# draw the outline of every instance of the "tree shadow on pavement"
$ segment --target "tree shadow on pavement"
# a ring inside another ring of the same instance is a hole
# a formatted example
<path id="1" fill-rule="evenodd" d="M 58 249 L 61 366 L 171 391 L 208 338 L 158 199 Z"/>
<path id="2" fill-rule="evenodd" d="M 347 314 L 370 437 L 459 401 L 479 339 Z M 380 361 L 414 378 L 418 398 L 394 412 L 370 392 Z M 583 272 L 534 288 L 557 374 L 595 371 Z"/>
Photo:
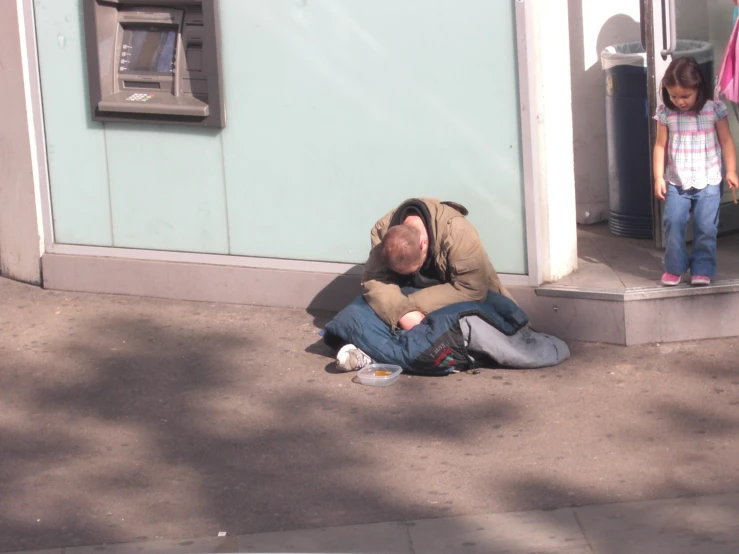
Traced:
<path id="1" fill-rule="evenodd" d="M 321 369 L 323 358 L 304 350 L 312 332 L 303 312 L 265 309 L 259 318 L 250 313 L 254 308 L 177 303 L 175 313 L 167 302 L 139 300 L 108 306 L 90 317 L 72 316 L 64 326 L 43 330 L 45 345 L 24 345 L 3 362 L 0 376 L 3 423 L 0 433 L 4 453 L 0 466 L 2 524 L 0 551 L 214 535 L 225 529 L 231 534 L 445 515 L 451 507 L 428 504 L 428 494 L 447 494 L 452 483 L 422 484 L 438 470 L 456 473 L 454 458 L 442 445 L 465 445 L 491 424 L 518 419 L 518 408 L 510 401 L 489 402 L 487 393 L 457 404 L 433 382 L 409 378 L 386 390 L 352 385 L 350 376 L 330 375 Z M 469 395 L 464 386 L 456 386 L 457 394 Z"/>
<path id="2" fill-rule="evenodd" d="M 326 373 L 324 355 L 308 351 L 317 336 L 309 314 L 296 310 L 56 293 L 30 289 L 27 298 L 5 304 L 0 325 L 7 332 L 0 336 L 0 551 L 150 540 L 214 537 L 221 531 L 237 534 L 555 508 L 724 492 L 738 489 L 739 380 L 734 373 L 733 340 L 626 348 L 573 342 L 573 357 L 559 366 L 539 371 L 487 370 L 478 375 L 459 374 L 439 379 L 404 376 L 393 387 L 375 388 L 353 384 L 352 376 Z"/>

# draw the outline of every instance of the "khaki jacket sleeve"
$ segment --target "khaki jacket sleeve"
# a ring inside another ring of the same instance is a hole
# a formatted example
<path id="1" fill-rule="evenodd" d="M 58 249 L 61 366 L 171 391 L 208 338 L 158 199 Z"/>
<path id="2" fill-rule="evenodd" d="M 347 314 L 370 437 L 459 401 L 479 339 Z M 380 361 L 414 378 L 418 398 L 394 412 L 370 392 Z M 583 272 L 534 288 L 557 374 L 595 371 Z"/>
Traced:
<path id="1" fill-rule="evenodd" d="M 447 274 L 450 282 L 426 288 L 409 295 L 410 299 L 419 311 L 428 313 L 454 303 L 470 301 L 481 301 L 486 298 L 489 290 L 488 273 L 489 260 L 475 229 L 465 218 L 459 217 L 451 220 L 445 244 L 441 244 L 442 252 L 446 252 L 447 260 Z"/>
<path id="2" fill-rule="evenodd" d="M 416 309 L 408 297 L 401 292 L 392 272 L 386 267 L 381 258 L 379 245 L 389 225 L 393 212 L 391 212 L 377 222 L 371 232 L 372 251 L 365 265 L 362 280 L 362 287 L 365 300 L 380 318 L 391 327 L 395 328 L 401 317 L 407 313 Z"/>
<path id="3" fill-rule="evenodd" d="M 515 299 L 508 289 L 503 285 L 499 278 L 497 273 L 488 258 L 488 270 L 490 277 L 488 285 L 490 289 L 495 292 L 499 293 L 509 298 L 515 303 L 517 303 Z"/>

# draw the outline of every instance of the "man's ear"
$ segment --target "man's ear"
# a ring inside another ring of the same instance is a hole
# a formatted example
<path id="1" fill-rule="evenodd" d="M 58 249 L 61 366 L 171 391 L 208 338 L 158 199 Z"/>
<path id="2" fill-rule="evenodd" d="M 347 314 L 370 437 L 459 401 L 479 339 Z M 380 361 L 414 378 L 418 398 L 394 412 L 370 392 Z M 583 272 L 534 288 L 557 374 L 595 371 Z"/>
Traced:
<path id="1" fill-rule="evenodd" d="M 428 238 L 426 237 L 421 237 L 420 242 L 420 254 L 425 257 L 428 253 Z"/>

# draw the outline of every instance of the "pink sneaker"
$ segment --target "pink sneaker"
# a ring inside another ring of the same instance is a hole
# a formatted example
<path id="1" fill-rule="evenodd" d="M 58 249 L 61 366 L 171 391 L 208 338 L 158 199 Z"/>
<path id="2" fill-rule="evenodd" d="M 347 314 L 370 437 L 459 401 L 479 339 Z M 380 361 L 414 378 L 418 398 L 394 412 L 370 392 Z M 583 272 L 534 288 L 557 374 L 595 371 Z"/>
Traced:
<path id="1" fill-rule="evenodd" d="M 696 275 L 695 276 L 691 276 L 691 285 L 696 286 L 702 286 L 709 285 L 711 282 L 711 278 L 706 276 Z"/>
<path id="2" fill-rule="evenodd" d="M 665 272 L 661 279 L 661 284 L 668 286 L 675 286 L 679 284 L 681 280 L 681 276 L 672 274 Z"/>

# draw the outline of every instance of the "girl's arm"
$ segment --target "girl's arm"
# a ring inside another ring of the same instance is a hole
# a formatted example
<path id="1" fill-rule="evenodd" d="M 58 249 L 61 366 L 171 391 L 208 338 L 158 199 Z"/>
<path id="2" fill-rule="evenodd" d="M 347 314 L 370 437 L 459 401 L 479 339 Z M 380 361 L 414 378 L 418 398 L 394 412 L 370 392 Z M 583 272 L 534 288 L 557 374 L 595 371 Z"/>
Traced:
<path id="1" fill-rule="evenodd" d="M 737 169 L 737 163 L 735 145 L 730 130 L 728 122 L 728 118 L 724 118 L 716 122 L 716 127 L 718 135 L 719 141 L 721 145 L 726 171 L 726 178 L 731 188 L 735 188 L 739 187 L 739 178 L 736 173 Z"/>
<path id="2" fill-rule="evenodd" d="M 653 154 L 653 164 L 654 192 L 656 197 L 662 200 L 665 200 L 666 188 L 666 184 L 664 179 L 665 159 L 665 153 L 668 137 L 668 128 L 663 124 L 657 121 L 657 134 Z"/>

